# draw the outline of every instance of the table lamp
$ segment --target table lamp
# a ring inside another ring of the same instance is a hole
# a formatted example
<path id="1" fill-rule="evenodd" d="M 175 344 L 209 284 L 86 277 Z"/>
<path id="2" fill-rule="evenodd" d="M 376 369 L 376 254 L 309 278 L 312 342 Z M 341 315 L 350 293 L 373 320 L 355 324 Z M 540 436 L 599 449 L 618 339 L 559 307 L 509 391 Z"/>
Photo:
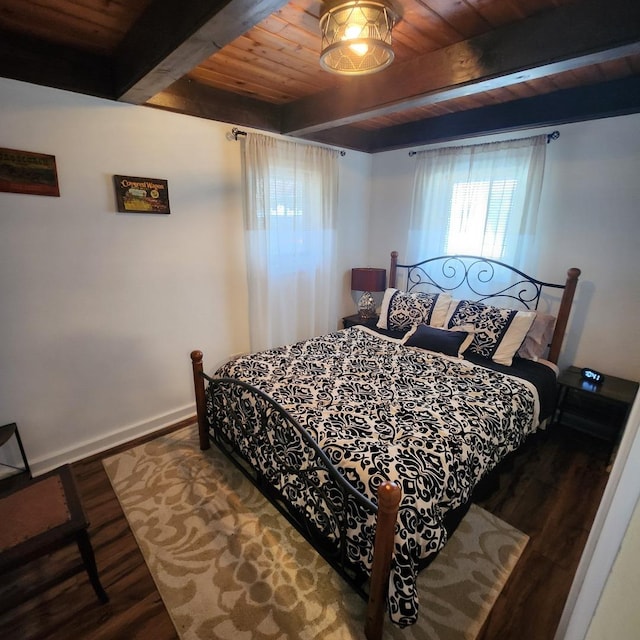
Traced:
<path id="1" fill-rule="evenodd" d="M 376 304 L 371 292 L 380 292 L 385 290 L 386 286 L 386 270 L 379 268 L 353 268 L 351 272 L 351 290 L 363 292 L 361 297 L 358 302 L 358 313 L 361 319 L 367 319 L 375 317 L 376 313 Z"/>

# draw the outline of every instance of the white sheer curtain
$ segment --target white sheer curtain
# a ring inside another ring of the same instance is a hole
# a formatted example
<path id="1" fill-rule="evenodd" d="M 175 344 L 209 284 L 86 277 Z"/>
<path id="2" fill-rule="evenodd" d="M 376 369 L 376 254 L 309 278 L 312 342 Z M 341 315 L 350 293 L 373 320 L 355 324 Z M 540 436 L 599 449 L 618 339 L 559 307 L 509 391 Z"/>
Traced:
<path id="1" fill-rule="evenodd" d="M 482 255 L 525 269 L 536 259 L 536 222 L 544 169 L 547 139 L 546 134 L 524 139 L 467 146 L 444 148 L 419 152 L 416 158 L 411 218 L 405 260 L 411 262 L 440 255 L 461 254 Z"/>
<path id="2" fill-rule="evenodd" d="M 249 297 L 251 350 L 255 351 L 282 345 L 328 332 L 336 326 L 335 263 L 335 212 L 337 207 L 338 177 L 337 152 L 322 147 L 286 141 L 257 134 L 250 134 L 243 142 L 243 168 L 245 187 L 244 215 Z"/>

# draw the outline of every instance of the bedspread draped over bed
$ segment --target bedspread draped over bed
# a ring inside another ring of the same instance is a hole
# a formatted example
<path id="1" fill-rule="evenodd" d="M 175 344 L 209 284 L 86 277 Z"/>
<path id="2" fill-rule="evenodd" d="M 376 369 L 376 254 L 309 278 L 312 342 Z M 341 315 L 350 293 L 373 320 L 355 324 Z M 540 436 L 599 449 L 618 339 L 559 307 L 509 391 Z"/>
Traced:
<path id="1" fill-rule="evenodd" d="M 539 399 L 535 386 L 527 381 L 463 360 L 407 346 L 359 326 L 324 336 L 232 360 L 217 371 L 215 376 L 242 379 L 268 394 L 306 428 L 349 482 L 376 503 L 376 489 L 385 479 L 400 483 L 402 491 L 388 596 L 390 618 L 401 626 L 414 623 L 419 613 L 415 579 L 420 565 L 446 543 L 443 514 L 468 500 L 477 482 L 539 425 Z M 352 543 L 348 551 L 352 561 L 369 570 L 372 561 L 373 523 L 352 519 L 348 536 Z M 304 494 L 304 486 L 287 486 L 286 477 L 277 488 L 318 524 L 318 529 L 326 529 L 325 517 Z M 237 445 L 253 465 L 268 476 L 274 457 L 272 449 L 238 441 Z M 215 391 L 208 395 L 208 411 L 217 413 L 210 418 L 228 437 L 237 441 L 228 418 L 228 409 L 217 411 Z M 299 465 L 307 464 L 296 436 L 280 445 L 289 460 L 300 454 Z M 235 401 L 242 403 L 241 390 Z"/>

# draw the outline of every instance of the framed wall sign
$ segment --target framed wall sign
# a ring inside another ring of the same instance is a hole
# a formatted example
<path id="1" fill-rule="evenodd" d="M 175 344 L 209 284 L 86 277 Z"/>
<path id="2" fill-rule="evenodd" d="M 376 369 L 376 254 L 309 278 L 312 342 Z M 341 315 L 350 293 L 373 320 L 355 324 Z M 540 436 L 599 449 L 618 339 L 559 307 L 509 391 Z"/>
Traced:
<path id="1" fill-rule="evenodd" d="M 168 181 L 162 179 L 114 175 L 114 182 L 118 212 L 170 214 L 168 187 Z"/>
<path id="2" fill-rule="evenodd" d="M 0 191 L 35 195 L 52 196 L 60 197 L 55 156 L 27 151 L 4 148 L 0 148 Z"/>

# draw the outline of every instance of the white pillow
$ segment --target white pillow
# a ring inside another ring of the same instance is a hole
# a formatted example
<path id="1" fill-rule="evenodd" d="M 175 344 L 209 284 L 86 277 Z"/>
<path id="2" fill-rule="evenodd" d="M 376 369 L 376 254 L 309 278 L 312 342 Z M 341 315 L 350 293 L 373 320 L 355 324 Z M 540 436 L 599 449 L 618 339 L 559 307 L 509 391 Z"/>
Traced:
<path id="1" fill-rule="evenodd" d="M 516 354 L 520 357 L 537 361 L 545 355 L 552 339 L 556 320 L 555 316 L 536 312 L 532 325 L 526 335 L 522 345 Z"/>

